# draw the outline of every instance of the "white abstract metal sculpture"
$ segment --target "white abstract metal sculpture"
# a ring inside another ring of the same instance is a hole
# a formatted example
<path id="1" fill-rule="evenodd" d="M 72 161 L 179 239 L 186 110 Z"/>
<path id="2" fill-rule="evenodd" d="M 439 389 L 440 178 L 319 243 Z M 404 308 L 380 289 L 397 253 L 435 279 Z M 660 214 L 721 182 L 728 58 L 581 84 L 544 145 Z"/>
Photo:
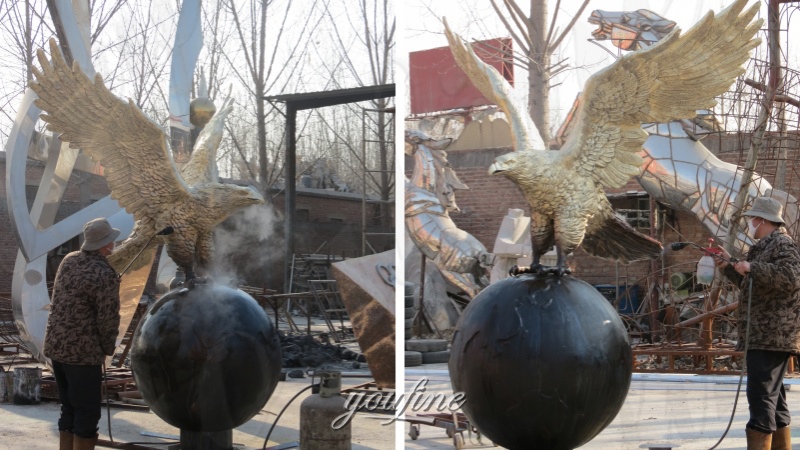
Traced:
<path id="1" fill-rule="evenodd" d="M 490 278 L 491 283 L 495 283 L 509 276 L 509 270 L 516 266 L 528 266 L 531 262 L 531 254 L 532 250 L 530 228 L 530 217 L 525 216 L 523 210 L 511 208 L 502 220 L 493 248 L 493 253 L 495 257 Z"/>
<path id="2" fill-rule="evenodd" d="M 170 70 L 170 79 L 169 102 L 171 141 L 174 160 L 179 166 L 187 162 L 191 151 L 190 139 L 192 127 L 190 120 L 190 98 L 192 90 L 192 81 L 198 57 L 203 45 L 203 39 L 201 21 L 201 0 L 184 0 L 182 4 L 174 41 L 173 54 Z"/>
<path id="3" fill-rule="evenodd" d="M 75 168 L 98 174 L 103 170 L 76 150 L 57 143 L 48 150 L 48 160 L 32 207 L 28 210 L 26 198 L 26 168 L 28 147 L 35 134 L 35 127 L 41 110 L 33 104 L 37 96 L 29 88 L 23 97 L 6 145 L 6 199 L 12 226 L 19 245 L 12 283 L 12 304 L 15 319 L 21 338 L 36 359 L 45 361 L 42 350 L 50 300 L 46 280 L 47 254 L 81 233 L 85 222 L 97 217 L 107 217 L 110 223 L 125 235 L 133 228 L 133 218 L 118 206 L 112 198 L 106 197 L 56 223 L 56 213 L 71 173 Z M 88 24 L 87 11 L 75 11 L 70 0 L 57 0 L 55 3 L 73 59 L 81 64 L 90 75 L 94 73 L 88 41 L 83 38 L 82 24 Z M 121 314 L 120 337 L 124 334 L 136 306 L 123 303 Z"/>
<path id="4" fill-rule="evenodd" d="M 35 128 L 41 110 L 33 103 L 38 96 L 28 88 L 22 99 L 6 145 L 6 198 L 11 224 L 19 245 L 12 282 L 12 304 L 16 324 L 20 331 L 20 337 L 34 357 L 41 361 L 46 361 L 42 349 L 50 302 L 46 277 L 48 253 L 56 250 L 82 232 L 83 224 L 96 217 L 107 217 L 112 225 L 122 231 L 121 236 L 127 236 L 134 226 L 133 216 L 120 207 L 110 195 L 57 222 L 56 214 L 71 174 L 75 169 L 103 176 L 103 168 L 84 154 L 54 139 L 54 145 L 47 149 L 48 158 L 33 205 L 28 209 L 26 197 L 26 166 L 29 146 L 36 133 Z M 94 75 L 88 38 L 89 10 L 75 9 L 72 0 L 55 0 L 55 4 L 73 60 L 78 62 L 88 76 Z M 150 265 L 129 273 L 122 279 L 121 302 L 120 340 L 124 334 L 134 313 L 145 284 Z M 200 8 L 200 0 L 184 0 L 180 16 L 192 14 Z M 174 51 L 172 59 L 180 59 L 186 63 L 190 61 L 181 51 Z"/>

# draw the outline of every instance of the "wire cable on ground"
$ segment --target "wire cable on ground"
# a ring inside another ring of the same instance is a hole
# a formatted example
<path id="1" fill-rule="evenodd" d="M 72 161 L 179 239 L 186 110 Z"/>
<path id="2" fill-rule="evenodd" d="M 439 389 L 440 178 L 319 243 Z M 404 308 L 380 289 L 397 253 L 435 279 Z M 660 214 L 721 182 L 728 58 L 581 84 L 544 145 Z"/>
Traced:
<path id="1" fill-rule="evenodd" d="M 752 277 L 748 276 L 748 300 L 747 321 L 744 346 L 745 364 L 742 364 L 737 390 L 730 418 L 725 431 L 717 442 L 708 450 L 713 450 L 717 448 L 725 438 L 731 427 L 735 414 L 741 389 L 744 374 L 746 366 L 746 356 L 748 348 L 750 321 L 750 317 L 752 294 Z"/>
<path id="2" fill-rule="evenodd" d="M 270 437 L 274 429 L 280 418 L 285 411 L 292 402 L 301 394 L 307 390 L 312 388 L 316 385 L 311 384 L 298 392 L 291 398 L 276 417 L 266 437 L 263 445 L 261 450 L 265 450 Z"/>
<path id="3" fill-rule="evenodd" d="M 105 389 L 106 399 L 107 421 L 109 440 L 112 444 L 115 444 L 112 434 L 111 427 L 110 400 L 108 386 L 107 372 L 105 363 L 103 363 L 103 380 Z M 148 441 L 134 442 L 129 442 L 123 444 L 125 445 L 154 445 L 158 446 L 165 445 L 173 445 L 180 442 L 179 440 L 172 440 L 167 442 L 152 442 Z"/>

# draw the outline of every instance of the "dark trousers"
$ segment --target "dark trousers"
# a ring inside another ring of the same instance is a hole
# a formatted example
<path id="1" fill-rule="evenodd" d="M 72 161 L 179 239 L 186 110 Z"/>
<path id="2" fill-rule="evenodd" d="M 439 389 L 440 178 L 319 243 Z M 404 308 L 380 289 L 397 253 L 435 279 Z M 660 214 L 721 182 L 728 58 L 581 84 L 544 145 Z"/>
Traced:
<path id="1" fill-rule="evenodd" d="M 789 426 L 791 420 L 783 382 L 783 378 L 787 369 L 790 353 L 764 350 L 749 350 L 746 355 L 747 373 L 747 381 L 746 392 L 749 405 L 750 417 L 746 427 L 764 433 L 770 433 L 781 427 Z"/>
<path id="2" fill-rule="evenodd" d="M 78 365 L 64 364 L 57 361 L 52 361 L 54 375 L 57 385 L 61 407 L 61 414 L 58 424 L 59 431 L 68 431 L 80 437 L 89 438 L 96 436 L 101 415 L 101 397 L 102 367 L 98 365 Z"/>

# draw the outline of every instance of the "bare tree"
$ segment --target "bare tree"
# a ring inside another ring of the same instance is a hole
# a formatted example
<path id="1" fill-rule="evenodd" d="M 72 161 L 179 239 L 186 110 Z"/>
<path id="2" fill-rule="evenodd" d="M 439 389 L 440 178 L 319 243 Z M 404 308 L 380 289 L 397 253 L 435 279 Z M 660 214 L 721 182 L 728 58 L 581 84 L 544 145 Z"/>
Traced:
<path id="1" fill-rule="evenodd" d="M 3 141 L 7 139 L 10 126 L 14 119 L 18 104 L 31 78 L 31 68 L 34 63 L 34 56 L 37 49 L 46 47 L 46 41 L 57 34 L 51 16 L 50 4 L 53 0 L 0 0 L 0 65 L 4 70 L 4 81 L 0 87 L 0 135 Z M 128 4 L 128 0 L 87 0 L 92 17 L 92 27 L 90 33 L 90 42 L 94 43 L 102 35 L 109 34 L 107 25 L 116 19 L 119 12 Z M 130 37 L 124 34 L 120 39 L 124 41 Z M 8 73 L 16 73 L 20 76 L 7 76 Z"/>
<path id="2" fill-rule="evenodd" d="M 270 162 L 268 157 L 267 120 L 268 111 L 265 96 L 267 92 L 275 92 L 280 87 L 285 87 L 291 80 L 291 75 L 299 71 L 307 46 L 308 37 L 315 26 L 313 15 L 318 1 L 311 4 L 303 22 L 299 24 L 290 24 L 289 19 L 296 9 L 292 5 L 297 3 L 288 2 L 279 9 L 276 4 L 276 0 L 252 0 L 240 6 L 233 0 L 227 0 L 224 5 L 232 21 L 240 50 L 233 54 L 228 53 L 224 54 L 234 76 L 244 87 L 249 99 L 254 102 L 257 133 L 258 170 L 262 191 L 266 192 L 274 180 L 270 173 Z M 268 32 L 268 20 L 271 26 L 278 26 L 279 30 L 276 35 Z M 236 56 L 244 60 L 233 61 Z M 289 54 L 282 54 L 287 48 Z M 293 32 L 293 36 L 288 36 L 289 31 Z M 268 37 L 272 37 L 272 42 L 268 41 Z"/>
<path id="3" fill-rule="evenodd" d="M 42 46 L 47 38 L 52 34 L 52 25 L 49 19 L 45 2 L 28 0 L 0 0 L 0 58 L 0 63 L 7 72 L 16 76 L 3 75 L 3 82 L 0 88 L 0 109 L 2 116 L 0 123 L 7 124 L 13 122 L 16 104 L 32 78 L 31 69 L 36 49 Z M 0 127 L 4 142 L 8 137 L 9 125 Z"/>
<path id="4" fill-rule="evenodd" d="M 236 107 L 225 124 L 226 132 L 220 145 L 217 157 L 222 174 L 256 182 L 259 180 L 259 170 L 257 162 L 254 163 L 254 155 L 257 159 L 258 137 L 256 120 L 253 112 L 255 103 L 249 87 L 232 92 L 234 82 L 240 88 L 240 83 L 249 84 L 249 77 L 244 73 L 235 74 L 229 62 L 233 59 L 227 54 L 231 49 L 241 45 L 237 28 L 227 15 L 231 5 L 230 0 L 216 0 L 211 2 L 204 2 L 202 19 L 205 39 L 204 46 L 196 72 L 195 81 L 201 74 L 206 77 L 209 97 L 217 100 L 230 94 L 238 101 Z M 278 157 L 278 149 L 270 135 L 265 139 L 267 144 L 267 161 L 273 161 L 268 169 L 267 186 L 278 176 L 273 173 Z M 265 126 L 267 135 L 273 127 Z"/>
<path id="5" fill-rule="evenodd" d="M 527 14 L 522 8 L 517 0 L 491 0 L 492 7 L 514 40 L 516 46 L 523 57 L 514 57 L 515 64 L 527 71 L 529 87 L 528 110 L 545 145 L 549 143 L 551 138 L 550 113 L 550 92 L 553 77 L 569 68 L 566 57 L 553 63 L 552 58 L 559 46 L 572 29 L 575 23 L 589 3 L 589 0 L 585 0 L 564 29 L 559 31 L 555 26 L 561 6 L 561 0 L 556 0 L 553 17 L 548 24 L 548 0 L 529 0 Z M 497 3 L 502 1 L 502 6 Z"/>
<path id="6" fill-rule="evenodd" d="M 124 6 L 128 6 L 128 0 L 89 0 L 89 10 L 94 24 L 90 38 L 90 44 L 94 44 L 100 35 L 112 21 Z M 152 1 L 148 1 L 146 6 L 148 11 L 152 5 Z"/>
<path id="7" fill-rule="evenodd" d="M 328 0 L 325 4 L 325 16 L 329 20 L 331 40 L 337 44 L 337 59 L 323 65 L 335 87 L 340 88 L 343 80 L 353 80 L 357 86 L 380 85 L 391 83 L 394 78 L 394 40 L 396 25 L 391 0 L 366 1 L 358 0 L 359 14 L 346 14 L 344 18 L 333 13 Z M 377 141 L 378 151 L 378 172 L 367 172 L 367 177 L 375 187 L 382 201 L 379 214 L 381 224 L 389 227 L 392 223 L 392 203 L 394 188 L 394 148 L 393 143 L 394 129 L 393 122 L 394 114 L 387 111 L 394 103 L 394 98 L 383 98 L 372 101 L 371 108 L 374 114 L 364 114 L 365 126 L 373 137 L 368 139 Z M 360 149 L 353 142 L 360 142 L 360 137 L 354 140 L 352 135 L 344 137 L 340 126 L 330 128 L 338 138 L 345 142 L 345 146 L 360 166 L 360 171 L 370 169 L 369 163 L 362 158 Z M 357 112 L 352 119 L 360 122 L 361 114 Z M 362 69 L 367 61 L 369 70 Z M 348 76 L 339 77 L 343 73 Z"/>
<path id="8" fill-rule="evenodd" d="M 224 82 L 230 74 L 230 68 L 224 64 L 225 49 L 230 46 L 233 35 L 233 29 L 225 23 L 223 14 L 227 0 L 217 0 L 213 2 L 205 2 L 203 18 L 203 24 L 205 40 L 204 44 L 205 58 L 201 58 L 202 63 L 196 72 L 202 71 L 208 83 L 208 94 L 210 98 L 216 98 L 216 92 L 222 92 Z"/>
<path id="9" fill-rule="evenodd" d="M 151 14 L 152 0 L 147 0 L 138 7 L 125 11 L 127 28 L 124 32 L 125 39 L 121 39 L 112 47 L 105 47 L 113 50 L 115 62 L 113 70 L 106 75 L 108 86 L 120 94 L 124 93 L 151 118 L 160 123 L 166 123 L 168 116 L 167 108 L 168 102 L 168 92 L 164 89 L 169 83 L 167 71 L 172 53 L 172 46 L 169 38 L 162 34 L 164 28 L 175 26 L 178 14 L 174 11 L 165 11 L 163 18 L 158 18 Z"/>

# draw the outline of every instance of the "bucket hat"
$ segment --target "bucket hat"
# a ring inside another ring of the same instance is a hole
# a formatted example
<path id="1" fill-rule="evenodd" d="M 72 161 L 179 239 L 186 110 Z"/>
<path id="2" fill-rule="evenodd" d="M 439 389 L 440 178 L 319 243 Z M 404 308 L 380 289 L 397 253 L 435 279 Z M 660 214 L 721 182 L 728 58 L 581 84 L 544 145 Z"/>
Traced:
<path id="1" fill-rule="evenodd" d="M 782 217 L 783 207 L 777 200 L 769 197 L 757 197 L 748 211 L 743 214 L 745 216 L 759 217 L 775 223 L 785 224 L 785 223 Z"/>
<path id="2" fill-rule="evenodd" d="M 120 233 L 120 230 L 111 227 L 110 223 L 104 218 L 97 218 L 86 223 L 83 230 L 84 238 L 84 242 L 81 247 L 82 250 L 89 251 L 93 251 L 101 248 L 116 240 Z"/>

